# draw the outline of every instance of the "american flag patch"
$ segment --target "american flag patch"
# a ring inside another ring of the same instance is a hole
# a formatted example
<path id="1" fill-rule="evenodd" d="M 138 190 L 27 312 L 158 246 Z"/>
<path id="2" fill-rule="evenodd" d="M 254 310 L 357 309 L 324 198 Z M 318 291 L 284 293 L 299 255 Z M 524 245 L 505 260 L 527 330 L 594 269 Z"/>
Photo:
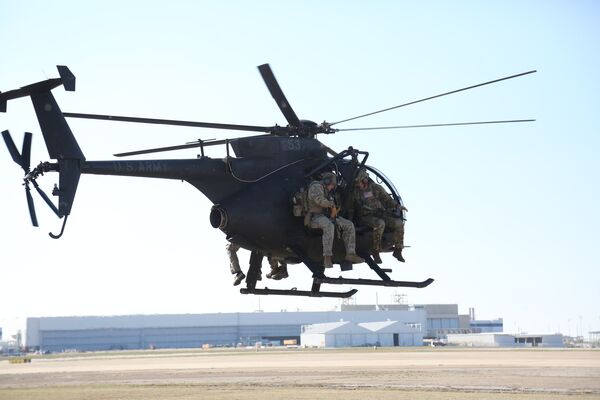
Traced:
<path id="1" fill-rule="evenodd" d="M 363 192 L 363 197 L 365 198 L 369 198 L 373 197 L 373 195 L 372 191 L 367 191 L 369 192 Z"/>

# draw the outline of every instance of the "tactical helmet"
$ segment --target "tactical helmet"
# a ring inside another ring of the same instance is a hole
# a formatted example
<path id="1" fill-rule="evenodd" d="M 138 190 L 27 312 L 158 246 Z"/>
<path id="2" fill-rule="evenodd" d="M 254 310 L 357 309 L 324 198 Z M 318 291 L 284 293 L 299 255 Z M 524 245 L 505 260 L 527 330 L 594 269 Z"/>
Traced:
<path id="1" fill-rule="evenodd" d="M 355 182 L 358 183 L 364 180 L 369 180 L 369 176 L 368 172 L 364 169 L 360 169 L 355 179 Z"/>
<path id="2" fill-rule="evenodd" d="M 321 175 L 322 182 L 326 185 L 333 183 L 335 184 L 337 181 L 336 175 L 334 173 L 330 172 L 326 172 Z"/>

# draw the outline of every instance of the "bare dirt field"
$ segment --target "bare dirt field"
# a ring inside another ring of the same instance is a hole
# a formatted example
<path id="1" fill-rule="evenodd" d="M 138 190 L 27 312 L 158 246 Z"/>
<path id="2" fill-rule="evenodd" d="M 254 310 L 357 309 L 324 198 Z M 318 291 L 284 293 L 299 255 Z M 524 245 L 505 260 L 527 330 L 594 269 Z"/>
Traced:
<path id="1" fill-rule="evenodd" d="M 600 350 L 486 349 L 363 349 L 336 350 L 271 349 L 267 350 L 203 350 L 88 353 L 36 358 L 29 364 L 9 364 L 7 360 L 0 361 L 0 399 L 68 399 L 310 399 L 576 399 L 600 399 Z"/>

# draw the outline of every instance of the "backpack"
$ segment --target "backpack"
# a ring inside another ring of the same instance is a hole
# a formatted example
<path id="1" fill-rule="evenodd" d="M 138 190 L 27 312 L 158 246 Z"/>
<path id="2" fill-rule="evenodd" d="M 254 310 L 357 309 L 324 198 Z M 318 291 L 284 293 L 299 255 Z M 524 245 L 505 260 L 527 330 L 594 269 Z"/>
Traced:
<path id="1" fill-rule="evenodd" d="M 307 215 L 309 211 L 308 200 L 308 190 L 304 187 L 302 187 L 293 195 L 292 200 L 293 207 L 292 211 L 294 216 L 299 217 L 303 217 Z"/>

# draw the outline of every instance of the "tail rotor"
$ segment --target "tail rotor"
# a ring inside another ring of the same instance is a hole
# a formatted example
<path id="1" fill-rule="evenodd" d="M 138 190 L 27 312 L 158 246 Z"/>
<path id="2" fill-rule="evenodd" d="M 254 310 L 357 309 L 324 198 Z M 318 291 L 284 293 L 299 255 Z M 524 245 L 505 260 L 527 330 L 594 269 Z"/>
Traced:
<path id="1" fill-rule="evenodd" d="M 20 154 L 8 130 L 4 130 L 2 135 L 10 154 L 13 159 L 23 170 L 25 174 L 23 186 L 24 186 L 31 221 L 33 226 L 38 227 L 38 223 L 33 198 L 29 184 L 31 183 L 36 190 L 57 216 L 60 216 L 56 207 L 39 186 L 36 179 L 39 175 L 48 170 L 49 164 L 41 164 L 32 171 L 30 168 L 31 153 L 32 133 L 25 131 L 22 148 Z"/>

